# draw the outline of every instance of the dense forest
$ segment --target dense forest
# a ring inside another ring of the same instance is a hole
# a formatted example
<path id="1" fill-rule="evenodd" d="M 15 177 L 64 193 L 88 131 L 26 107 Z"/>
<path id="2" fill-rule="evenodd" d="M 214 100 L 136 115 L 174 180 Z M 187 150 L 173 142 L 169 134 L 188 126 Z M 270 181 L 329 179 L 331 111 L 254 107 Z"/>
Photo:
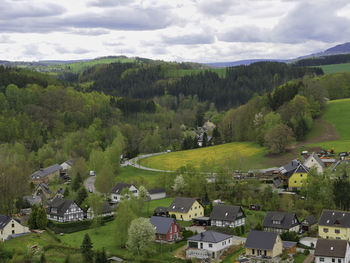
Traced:
<path id="1" fill-rule="evenodd" d="M 309 58 L 301 59 L 295 62 L 295 65 L 300 66 L 318 66 L 332 64 L 337 64 L 346 63 L 350 62 L 350 54 L 340 54 L 338 55 L 325 56 L 317 57 L 313 57 Z"/>
<path id="2" fill-rule="evenodd" d="M 101 91 L 114 96 L 120 96 L 134 98 L 148 99 L 169 94 L 178 98 L 182 96 L 196 95 L 201 102 L 214 103 L 218 109 L 223 110 L 246 103 L 254 94 L 262 95 L 266 92 L 272 91 L 276 87 L 292 79 L 300 78 L 306 75 L 319 75 L 323 74 L 322 70 L 317 68 L 296 67 L 296 66 L 273 62 L 260 62 L 245 66 L 227 68 L 226 73 L 226 77 L 220 78 L 217 73 L 209 70 L 175 79 L 166 78 L 167 65 L 138 65 L 131 63 L 114 63 L 107 65 L 94 67 L 89 69 L 82 74 L 81 81 L 94 81 L 90 90 Z"/>

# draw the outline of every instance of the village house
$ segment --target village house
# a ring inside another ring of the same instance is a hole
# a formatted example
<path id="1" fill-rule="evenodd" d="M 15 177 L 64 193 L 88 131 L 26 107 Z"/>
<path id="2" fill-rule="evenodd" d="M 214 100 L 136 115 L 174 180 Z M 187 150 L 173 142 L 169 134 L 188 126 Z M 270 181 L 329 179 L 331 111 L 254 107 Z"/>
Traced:
<path id="1" fill-rule="evenodd" d="M 45 183 L 39 183 L 36 187 L 34 191 L 34 196 L 40 196 L 42 198 L 48 199 L 52 198 L 53 194 L 49 188 L 49 186 Z"/>
<path id="2" fill-rule="evenodd" d="M 309 216 L 303 219 L 301 223 L 301 227 L 303 231 L 309 231 L 313 229 L 316 229 L 317 224 L 317 220 L 314 216 L 310 215 L 312 216 Z"/>
<path id="3" fill-rule="evenodd" d="M 210 215 L 211 226 L 225 227 L 228 226 L 232 228 L 245 225 L 245 217 L 246 217 L 241 207 L 240 206 L 226 205 L 218 205 L 214 206 L 212 211 Z"/>
<path id="4" fill-rule="evenodd" d="M 64 162 L 60 165 L 62 167 L 62 171 L 66 172 L 72 169 L 73 165 L 73 160 L 68 160 Z"/>
<path id="5" fill-rule="evenodd" d="M 53 199 L 48 205 L 46 209 L 47 216 L 49 220 L 57 221 L 60 222 L 64 222 L 79 221 L 84 219 L 84 213 L 82 209 L 73 201 L 62 198 L 58 198 Z"/>
<path id="6" fill-rule="evenodd" d="M 310 169 L 313 168 L 315 168 L 319 174 L 322 174 L 324 171 L 326 167 L 324 163 L 314 151 L 309 157 L 305 160 L 304 165 L 305 166 Z"/>
<path id="7" fill-rule="evenodd" d="M 283 245 L 282 241 L 280 237 L 277 233 L 251 230 L 249 233 L 245 245 L 246 252 L 245 252 L 248 257 L 259 258 L 274 258 L 281 255 L 283 251 Z"/>
<path id="8" fill-rule="evenodd" d="M 98 216 L 98 217 L 102 217 L 113 216 L 114 214 L 113 210 L 109 203 L 107 202 L 105 202 L 102 207 L 101 212 Z M 87 215 L 87 219 L 93 219 L 95 217 L 93 209 L 90 206 L 86 214 Z"/>
<path id="9" fill-rule="evenodd" d="M 219 259 L 223 252 L 227 250 L 233 244 L 232 235 L 224 234 L 209 230 L 188 238 L 187 237 L 187 242 L 186 257 L 189 258 L 205 259 L 209 258 L 214 259 Z"/>
<path id="10" fill-rule="evenodd" d="M 163 188 L 153 188 L 155 189 L 148 190 L 148 196 L 150 199 L 151 200 L 156 200 L 166 198 L 166 190 Z"/>
<path id="11" fill-rule="evenodd" d="M 299 232 L 300 224 L 298 219 L 295 213 L 277 212 L 267 212 L 263 224 L 264 231 L 268 231 L 272 232 L 281 233 L 289 231 Z"/>
<path id="12" fill-rule="evenodd" d="M 138 197 L 139 192 L 137 188 L 132 184 L 122 183 L 124 182 L 119 182 L 112 188 L 111 193 L 111 202 L 112 202 L 116 203 L 121 201 L 122 197 L 122 194 L 123 190 L 128 192 L 128 194 L 135 195 L 133 196 Z M 125 189 L 127 190 L 124 190 Z"/>
<path id="13" fill-rule="evenodd" d="M 44 182 L 46 184 L 55 177 L 60 175 L 62 168 L 60 165 L 56 164 L 53 165 L 46 168 L 42 168 L 31 175 L 31 182 L 35 183 L 36 184 Z"/>
<path id="14" fill-rule="evenodd" d="M 286 165 L 279 168 L 280 174 L 280 178 L 286 188 L 287 188 L 291 191 L 299 191 L 302 186 L 304 181 L 306 180 L 309 170 L 310 169 L 305 166 L 298 160 L 294 160 L 292 161 Z"/>
<path id="15" fill-rule="evenodd" d="M 156 207 L 153 214 L 155 216 L 169 217 L 168 208 L 169 207 L 165 207 L 159 206 L 160 207 Z"/>
<path id="16" fill-rule="evenodd" d="M 158 241 L 172 242 L 181 239 L 181 231 L 180 227 L 174 218 L 165 217 L 157 216 L 152 216 L 150 219 L 151 224 L 155 227 L 156 232 L 155 236 L 155 240 Z"/>
<path id="17" fill-rule="evenodd" d="M 17 221 L 9 216 L 1 215 L 0 216 L 0 241 L 3 242 L 7 240 L 30 232 L 28 227 L 26 227 L 22 225 Z"/>
<path id="18" fill-rule="evenodd" d="M 330 210 L 323 210 L 318 223 L 318 232 L 320 237 L 326 239 L 340 239 L 350 241 L 350 212 Z"/>
<path id="19" fill-rule="evenodd" d="M 176 220 L 188 221 L 192 220 L 194 218 L 200 217 L 204 215 L 204 209 L 202 205 L 195 199 L 194 198 L 176 197 L 171 204 L 168 209 L 168 212 L 170 216 L 175 216 Z"/>
<path id="20" fill-rule="evenodd" d="M 345 240 L 340 240 L 322 239 L 318 239 L 317 242 L 314 254 L 315 256 L 315 263 L 348 263 L 350 260 L 350 250 L 349 243 Z"/>

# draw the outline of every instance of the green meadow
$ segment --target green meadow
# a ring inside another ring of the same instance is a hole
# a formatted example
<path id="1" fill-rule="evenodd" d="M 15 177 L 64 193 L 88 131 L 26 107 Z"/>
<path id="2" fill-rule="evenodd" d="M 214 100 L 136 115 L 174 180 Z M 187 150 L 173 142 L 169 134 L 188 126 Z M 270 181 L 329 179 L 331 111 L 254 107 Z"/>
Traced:
<path id="1" fill-rule="evenodd" d="M 341 64 L 336 64 L 324 65 L 320 66 L 323 70 L 325 74 L 329 74 L 341 72 L 350 72 L 350 63 L 345 63 Z"/>

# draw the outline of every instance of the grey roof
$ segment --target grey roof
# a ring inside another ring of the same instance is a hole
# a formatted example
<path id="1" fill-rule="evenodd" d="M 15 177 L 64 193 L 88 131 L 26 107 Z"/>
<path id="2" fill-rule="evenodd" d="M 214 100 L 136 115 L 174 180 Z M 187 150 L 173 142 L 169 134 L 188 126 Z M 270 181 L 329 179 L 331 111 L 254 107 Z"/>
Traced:
<path id="1" fill-rule="evenodd" d="M 163 188 L 153 188 L 155 189 L 151 189 L 147 192 L 150 194 L 164 193 L 167 191 Z"/>
<path id="2" fill-rule="evenodd" d="M 153 211 L 156 213 L 164 213 L 168 212 L 168 207 L 164 207 L 160 206 L 158 207 Z"/>
<path id="3" fill-rule="evenodd" d="M 43 183 L 39 183 L 37 187 L 38 189 L 39 187 L 43 190 L 42 191 L 50 195 L 52 193 L 47 184 Z"/>
<path id="4" fill-rule="evenodd" d="M 272 250 L 275 244 L 278 234 L 274 232 L 267 232 L 253 230 L 249 232 L 245 245 L 245 248 L 259 249 L 266 250 Z"/>
<path id="5" fill-rule="evenodd" d="M 232 235 L 224 234 L 217 232 L 209 230 L 207 231 L 206 231 L 188 238 L 187 239 L 187 240 L 194 241 L 200 241 L 213 243 L 217 243 L 228 239 L 232 237 Z"/>
<path id="6" fill-rule="evenodd" d="M 47 208 L 47 214 L 63 216 L 65 213 L 73 203 L 75 203 L 74 201 L 58 197 L 54 198 L 49 204 Z M 57 212 L 52 212 L 51 208 L 56 208 L 57 210 Z"/>
<path id="7" fill-rule="evenodd" d="M 218 205 L 214 206 L 211 212 L 210 217 L 211 220 L 221 220 L 234 222 L 235 221 L 237 217 L 239 212 L 240 212 L 244 215 L 242 216 L 245 217 L 245 215 L 241 207 L 240 206 L 228 205 Z"/>
<path id="8" fill-rule="evenodd" d="M 32 179 L 37 179 L 38 176 L 40 179 L 46 176 L 56 172 L 62 169 L 62 167 L 60 165 L 56 164 L 53 165 L 46 168 L 41 169 L 35 172 L 31 175 Z"/>
<path id="9" fill-rule="evenodd" d="M 295 226 L 299 225 L 299 222 L 297 218 L 295 213 L 277 212 L 267 212 L 263 223 L 263 227 L 285 229 L 287 230 Z M 278 224 L 274 224 L 273 220 L 274 221 L 279 221 L 282 223 Z M 296 219 L 296 222 L 293 222 L 294 219 Z"/>
<path id="10" fill-rule="evenodd" d="M 0 229 L 2 229 L 11 221 L 11 217 L 5 215 L 1 215 L 0 213 Z"/>
<path id="11" fill-rule="evenodd" d="M 300 161 L 296 159 L 297 160 L 293 160 L 289 163 L 284 166 L 280 167 L 279 169 L 283 176 L 287 177 L 287 178 L 291 177 L 294 173 L 299 172 L 297 173 L 302 173 L 306 172 L 306 173 L 310 170 L 302 164 L 301 163 Z"/>
<path id="12" fill-rule="evenodd" d="M 173 218 L 156 216 L 152 216 L 150 219 L 150 221 L 155 228 L 157 234 L 167 234 L 169 231 L 172 225 L 175 221 Z"/>
<path id="13" fill-rule="evenodd" d="M 28 202 L 31 206 L 34 205 L 38 205 L 40 204 L 42 200 L 40 196 L 24 196 L 23 199 L 27 201 L 28 201 Z"/>
<path id="14" fill-rule="evenodd" d="M 65 161 L 65 163 L 72 167 L 73 165 L 73 160 L 69 160 Z"/>
<path id="15" fill-rule="evenodd" d="M 323 210 L 320 218 L 318 224 L 324 226 L 332 226 L 341 227 L 350 228 L 350 212 L 341 211 L 329 210 Z"/>
<path id="16" fill-rule="evenodd" d="M 320 160 L 324 163 L 335 163 L 336 161 L 336 159 L 332 158 L 324 158 Z"/>
<path id="17" fill-rule="evenodd" d="M 105 202 L 103 205 L 102 210 L 102 214 L 112 213 L 110 212 L 112 212 L 112 208 L 108 202 Z"/>
<path id="18" fill-rule="evenodd" d="M 177 197 L 176 197 L 171 204 L 168 209 L 169 212 L 176 212 L 187 213 L 190 209 L 195 201 L 197 201 L 193 198 Z"/>
<path id="19" fill-rule="evenodd" d="M 315 250 L 315 256 L 331 257 L 344 258 L 346 254 L 347 244 L 348 244 L 346 240 L 342 240 L 324 239 L 318 239 L 317 242 Z"/>
<path id="20" fill-rule="evenodd" d="M 120 182 L 118 183 L 112 188 L 111 193 L 118 194 L 120 195 L 122 191 L 124 188 L 128 188 L 129 189 L 132 185 L 133 184 L 122 183 L 124 182 Z"/>
<path id="21" fill-rule="evenodd" d="M 305 161 L 304 164 L 308 161 L 313 158 L 321 167 L 325 168 L 325 164 L 324 163 L 314 151 Z M 309 168 L 311 168 L 310 166 Z"/>
<path id="22" fill-rule="evenodd" d="M 303 222 L 301 223 L 309 226 L 313 225 L 317 223 L 317 219 L 312 215 L 310 216 L 309 216 L 303 219 L 305 220 L 301 221 Z"/>
<path id="23" fill-rule="evenodd" d="M 287 241 L 282 241 L 283 245 L 283 248 L 288 248 L 286 249 L 291 248 L 297 245 L 297 242 Z"/>

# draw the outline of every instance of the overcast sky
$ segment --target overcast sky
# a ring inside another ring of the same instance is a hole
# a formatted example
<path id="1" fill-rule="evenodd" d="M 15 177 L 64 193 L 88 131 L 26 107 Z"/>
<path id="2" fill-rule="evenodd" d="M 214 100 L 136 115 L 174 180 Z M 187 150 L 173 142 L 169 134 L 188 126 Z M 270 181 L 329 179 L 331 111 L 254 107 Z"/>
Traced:
<path id="1" fill-rule="evenodd" d="M 135 56 L 173 61 L 217 62 L 256 58 L 292 58 L 320 51 L 338 44 L 350 41 L 350 0 L 344 0 L 57 0 L 0 0 L 0 60 L 23 60 L 28 61 L 50 59 L 58 59 L 62 60 L 92 58 L 110 55 L 118 55 Z"/>

